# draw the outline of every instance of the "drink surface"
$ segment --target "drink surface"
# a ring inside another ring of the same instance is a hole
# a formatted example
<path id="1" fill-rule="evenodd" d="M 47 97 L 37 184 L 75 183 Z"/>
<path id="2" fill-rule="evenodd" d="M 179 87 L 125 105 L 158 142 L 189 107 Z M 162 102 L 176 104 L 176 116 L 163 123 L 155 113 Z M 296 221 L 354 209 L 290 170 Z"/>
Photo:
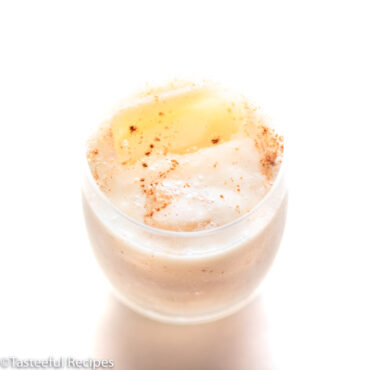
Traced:
<path id="1" fill-rule="evenodd" d="M 89 140 L 87 154 L 90 168 L 96 182 L 112 203 L 129 216 L 148 225 L 163 229 L 177 231 L 195 231 L 214 228 L 228 223 L 253 209 L 269 191 L 279 171 L 283 150 L 282 138 L 269 127 L 261 113 L 241 96 L 212 83 L 173 83 L 164 87 L 151 89 L 129 99 L 105 122 Z"/>

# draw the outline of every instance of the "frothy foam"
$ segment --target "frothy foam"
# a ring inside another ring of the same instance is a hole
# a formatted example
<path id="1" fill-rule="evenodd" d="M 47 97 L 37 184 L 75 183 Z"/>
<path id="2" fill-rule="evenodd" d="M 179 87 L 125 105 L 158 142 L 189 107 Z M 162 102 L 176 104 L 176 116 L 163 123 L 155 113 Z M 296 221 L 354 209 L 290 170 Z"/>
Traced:
<path id="1" fill-rule="evenodd" d="M 126 214 L 137 220 L 158 228 L 179 231 L 192 231 L 213 228 L 227 223 L 250 211 L 268 192 L 279 169 L 282 152 L 281 138 L 265 125 L 259 114 L 244 101 L 241 106 L 240 99 L 237 104 L 237 110 L 243 108 L 244 112 L 236 121 L 235 116 L 230 119 L 237 124 L 237 130 L 224 136 L 214 135 L 209 125 L 203 131 L 209 136 L 198 139 L 203 145 L 193 150 L 183 150 L 179 153 L 174 150 L 166 150 L 164 143 L 164 136 L 159 136 L 161 132 L 160 119 L 157 127 L 150 127 L 151 142 L 141 139 L 148 148 L 144 154 L 132 161 L 123 158 L 117 147 L 117 139 L 112 132 L 112 124 L 119 113 L 110 121 L 104 123 L 90 141 L 88 155 L 90 167 L 96 181 L 111 201 Z M 139 115 L 142 110 L 139 105 L 135 123 L 131 122 L 135 114 L 131 113 L 131 121 L 126 124 L 129 133 L 137 135 L 143 118 Z M 232 114 L 235 103 L 225 98 L 225 109 Z M 161 99 L 155 94 L 149 112 L 156 112 L 155 104 Z M 176 140 L 182 139 L 178 126 L 172 133 L 179 135 Z M 161 150 L 156 150 L 156 140 L 161 141 Z M 165 102 L 158 109 L 162 112 L 166 107 Z M 177 107 L 171 102 L 171 112 Z M 145 130 L 138 133 L 145 137 Z M 206 118 L 213 116 L 207 112 Z M 195 116 L 193 110 L 189 117 Z M 139 140 L 134 145 L 141 145 Z M 118 134 L 123 135 L 121 128 Z M 176 104 L 181 104 L 181 98 Z M 171 143 L 171 137 L 166 139 Z M 184 135 L 183 140 L 188 140 Z"/>

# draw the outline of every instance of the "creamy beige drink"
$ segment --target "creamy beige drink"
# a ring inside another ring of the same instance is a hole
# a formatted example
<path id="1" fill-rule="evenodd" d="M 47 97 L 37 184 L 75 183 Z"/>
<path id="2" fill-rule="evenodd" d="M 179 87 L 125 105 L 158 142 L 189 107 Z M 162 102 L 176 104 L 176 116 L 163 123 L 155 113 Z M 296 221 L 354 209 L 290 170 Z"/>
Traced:
<path id="1" fill-rule="evenodd" d="M 211 83 L 173 83 L 163 88 L 155 88 L 132 97 L 123 103 L 89 140 L 87 157 L 90 170 L 84 184 L 84 199 L 85 213 L 92 244 L 99 263 L 121 299 L 133 308 L 151 317 L 174 322 L 200 322 L 223 316 L 244 304 L 267 272 L 279 244 L 285 219 L 286 195 L 281 171 L 283 140 L 267 125 L 263 116 L 241 96 Z"/>

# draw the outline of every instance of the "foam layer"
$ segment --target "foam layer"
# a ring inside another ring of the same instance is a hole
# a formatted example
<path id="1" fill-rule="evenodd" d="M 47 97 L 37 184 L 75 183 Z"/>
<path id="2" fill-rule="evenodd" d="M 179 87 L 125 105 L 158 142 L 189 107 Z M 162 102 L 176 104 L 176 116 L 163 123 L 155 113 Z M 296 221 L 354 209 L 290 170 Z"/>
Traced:
<path id="1" fill-rule="evenodd" d="M 227 223 L 250 211 L 266 194 L 270 188 L 279 169 L 282 150 L 281 139 L 266 126 L 258 113 L 239 97 L 232 101 L 229 94 L 223 95 L 222 108 L 226 113 L 224 117 L 219 114 L 220 89 L 217 94 L 208 86 L 199 96 L 200 101 L 197 105 L 198 87 L 197 94 L 190 88 L 182 91 L 171 104 L 164 100 L 158 92 L 152 93 L 157 98 L 136 102 L 135 109 L 127 113 L 127 107 L 117 112 L 112 119 L 104 123 L 90 141 L 88 155 L 90 167 L 97 183 L 115 205 L 132 218 L 152 226 L 164 229 L 180 231 L 193 231 L 216 227 Z M 172 126 L 173 141 L 167 133 L 167 143 L 176 143 L 183 137 L 181 151 L 173 147 L 167 148 L 161 130 Z M 154 121 L 166 106 L 175 118 L 167 118 L 166 123 Z M 196 141 L 189 132 L 189 126 L 195 131 L 194 118 L 199 120 L 201 134 L 196 135 Z M 139 131 L 144 140 L 137 136 L 129 142 L 131 125 Z M 128 151 L 122 152 L 118 146 L 120 141 L 128 143 Z M 238 108 L 238 116 L 226 116 L 231 111 L 231 107 Z M 181 93 L 187 101 L 192 100 L 190 105 L 182 105 Z M 219 128 L 216 136 L 212 128 Z M 204 91 L 210 91 L 211 99 Z M 203 112 L 206 108 L 212 111 Z M 212 104 L 204 103 L 212 100 Z M 175 110 L 179 104 L 179 112 Z M 187 118 L 191 123 L 187 126 Z M 226 126 L 222 128 L 222 121 Z M 191 100 L 188 95 L 190 90 Z"/>

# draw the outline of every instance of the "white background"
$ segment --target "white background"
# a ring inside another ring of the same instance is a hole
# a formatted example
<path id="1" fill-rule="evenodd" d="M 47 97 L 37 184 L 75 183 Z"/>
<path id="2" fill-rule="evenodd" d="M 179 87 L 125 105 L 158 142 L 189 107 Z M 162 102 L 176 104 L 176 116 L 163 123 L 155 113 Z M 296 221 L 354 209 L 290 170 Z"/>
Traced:
<path id="1" fill-rule="evenodd" d="M 117 369 L 128 370 L 183 370 L 370 369 L 370 239 L 369 235 L 370 105 L 369 9 L 366 1 L 178 1 L 135 1 L 0 1 L 0 356 L 36 357 L 67 356 L 113 358 Z M 80 203 L 81 154 L 86 133 L 116 101 L 137 84 L 184 75 L 196 75 L 238 83 L 285 127 L 289 145 L 289 176 L 290 198 L 288 223 L 279 255 L 259 297 L 244 310 L 230 318 L 211 324 L 192 327 L 167 326 L 141 318 L 119 305 L 111 296 L 92 256 L 84 227 Z"/>

